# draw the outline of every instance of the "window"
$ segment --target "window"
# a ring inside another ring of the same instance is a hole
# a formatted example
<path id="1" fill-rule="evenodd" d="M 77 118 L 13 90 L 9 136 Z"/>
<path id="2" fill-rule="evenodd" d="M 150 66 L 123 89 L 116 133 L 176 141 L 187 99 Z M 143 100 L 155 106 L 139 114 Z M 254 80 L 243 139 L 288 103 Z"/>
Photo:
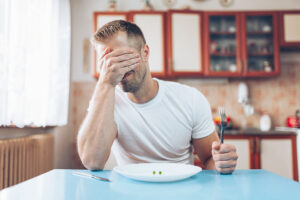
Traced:
<path id="1" fill-rule="evenodd" d="M 45 0 L 41 1 L 23 0 L 16 1 L 6 0 L 1 0 L 0 3 L 0 126 L 5 126 L 13 124 L 19 127 L 28 126 L 48 126 L 63 125 L 67 123 L 69 84 L 70 56 L 70 11 L 69 0 Z"/>
<path id="2" fill-rule="evenodd" d="M 1 63 L 5 62 L 3 61 L 4 59 L 4 47 L 3 49 L 4 45 L 4 29 L 5 25 L 4 23 L 5 19 L 4 21 L 5 12 L 4 14 L 5 10 L 5 4 L 7 0 L 1 0 L 0 3 L 0 63 Z M 1 67 L 1 64 L 0 65 Z"/>

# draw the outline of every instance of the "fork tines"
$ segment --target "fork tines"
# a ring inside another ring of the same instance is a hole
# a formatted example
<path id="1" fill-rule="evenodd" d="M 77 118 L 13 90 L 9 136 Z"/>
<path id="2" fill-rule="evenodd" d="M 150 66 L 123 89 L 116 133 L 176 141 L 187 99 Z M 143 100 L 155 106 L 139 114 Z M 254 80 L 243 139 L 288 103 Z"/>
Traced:
<path id="1" fill-rule="evenodd" d="M 219 109 L 219 113 L 221 120 L 221 143 L 223 143 L 224 134 L 224 130 L 227 125 L 227 118 L 226 116 L 224 107 L 220 107 Z"/>
<path id="2" fill-rule="evenodd" d="M 219 109 L 219 113 L 221 120 L 221 125 L 226 126 L 227 124 L 227 117 L 226 116 L 224 107 L 220 107 Z"/>

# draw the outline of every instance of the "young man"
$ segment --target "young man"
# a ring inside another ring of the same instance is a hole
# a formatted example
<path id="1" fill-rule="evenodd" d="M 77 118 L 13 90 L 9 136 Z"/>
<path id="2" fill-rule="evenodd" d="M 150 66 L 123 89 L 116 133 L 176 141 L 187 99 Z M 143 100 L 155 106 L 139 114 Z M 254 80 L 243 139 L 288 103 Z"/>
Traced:
<path id="1" fill-rule="evenodd" d="M 109 23 L 100 28 L 93 37 L 93 43 L 97 51 L 101 56 L 99 60 L 100 74 L 86 117 L 79 131 L 78 140 L 78 152 L 84 166 L 89 169 L 103 169 L 112 149 L 119 165 L 144 162 L 160 162 L 193 163 L 192 149 L 194 148 L 206 169 L 216 169 L 222 173 L 233 173 L 238 157 L 234 145 L 220 144 L 212 119 L 210 105 L 204 96 L 194 88 L 177 83 L 159 80 L 151 77 L 148 61 L 149 55 L 149 48 L 139 27 L 129 22 L 118 20 Z"/>

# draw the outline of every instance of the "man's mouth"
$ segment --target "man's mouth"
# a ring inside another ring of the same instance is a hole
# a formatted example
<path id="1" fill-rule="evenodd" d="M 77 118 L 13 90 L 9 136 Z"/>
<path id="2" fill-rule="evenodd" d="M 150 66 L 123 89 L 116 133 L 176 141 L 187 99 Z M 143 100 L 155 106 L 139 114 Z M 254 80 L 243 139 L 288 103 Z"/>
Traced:
<path id="1" fill-rule="evenodd" d="M 132 70 L 126 73 L 125 74 L 122 79 L 122 80 L 126 79 L 129 75 L 134 73 L 134 70 Z"/>

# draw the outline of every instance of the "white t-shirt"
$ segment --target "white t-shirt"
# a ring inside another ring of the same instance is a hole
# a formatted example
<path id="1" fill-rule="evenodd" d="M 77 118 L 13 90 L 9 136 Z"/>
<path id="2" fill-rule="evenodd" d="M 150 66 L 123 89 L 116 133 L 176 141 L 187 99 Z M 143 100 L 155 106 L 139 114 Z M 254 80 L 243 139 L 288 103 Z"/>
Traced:
<path id="1" fill-rule="evenodd" d="M 143 104 L 137 104 L 133 102 L 128 98 L 127 94 L 118 87 L 116 87 L 115 102 L 115 110 L 114 115 L 118 131 L 117 138 L 112 147 L 112 151 L 119 165 L 144 162 L 162 162 L 193 163 L 192 147 L 191 140 L 201 138 L 208 136 L 215 131 L 215 127 L 212 120 L 211 110 L 208 102 L 201 92 L 194 88 L 178 83 L 154 79 L 158 82 L 159 88 L 157 95 L 151 100 Z"/>

